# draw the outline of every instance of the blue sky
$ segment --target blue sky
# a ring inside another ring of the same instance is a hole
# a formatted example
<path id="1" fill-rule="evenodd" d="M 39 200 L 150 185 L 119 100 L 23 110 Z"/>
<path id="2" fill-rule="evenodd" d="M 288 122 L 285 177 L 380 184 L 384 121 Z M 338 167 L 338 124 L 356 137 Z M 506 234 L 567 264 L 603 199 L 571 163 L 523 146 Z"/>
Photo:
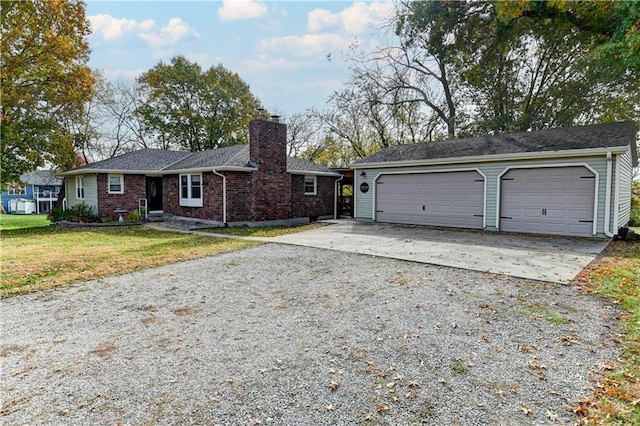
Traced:
<path id="1" fill-rule="evenodd" d="M 349 73 L 344 57 L 355 40 L 362 49 L 377 46 L 376 29 L 385 23 L 394 12 L 394 4 L 389 1 L 348 2 L 344 1 L 285 1 L 233 0 L 211 1 L 106 1 L 88 0 L 86 10 L 93 32 L 89 39 L 92 52 L 89 64 L 92 68 L 103 70 L 108 78 L 133 78 L 151 68 L 161 60 L 167 62 L 173 57 L 180 54 L 206 68 L 220 63 L 228 69 L 239 74 L 267 109 L 286 115 L 302 112 L 309 107 L 323 108 L 325 100 L 348 79 Z"/>

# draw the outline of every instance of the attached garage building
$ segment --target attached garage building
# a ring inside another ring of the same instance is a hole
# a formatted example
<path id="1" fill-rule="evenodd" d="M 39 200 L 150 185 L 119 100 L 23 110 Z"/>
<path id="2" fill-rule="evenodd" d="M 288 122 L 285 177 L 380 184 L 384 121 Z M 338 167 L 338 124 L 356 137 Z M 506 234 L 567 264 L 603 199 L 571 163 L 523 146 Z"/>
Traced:
<path id="1" fill-rule="evenodd" d="M 416 144 L 393 146 L 354 163 L 355 216 L 357 220 L 477 229 L 496 231 L 592 237 L 614 236 L 620 228 L 626 226 L 630 217 L 633 168 L 639 164 L 636 143 L 636 131 L 633 121 L 597 125 Z"/>

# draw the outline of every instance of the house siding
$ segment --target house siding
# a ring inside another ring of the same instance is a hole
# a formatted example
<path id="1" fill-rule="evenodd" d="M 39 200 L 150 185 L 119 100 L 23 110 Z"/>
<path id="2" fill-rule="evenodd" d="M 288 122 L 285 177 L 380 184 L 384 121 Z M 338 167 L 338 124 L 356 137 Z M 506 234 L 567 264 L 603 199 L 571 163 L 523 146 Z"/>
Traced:
<path id="1" fill-rule="evenodd" d="M 108 174 L 101 173 L 97 175 L 98 201 L 98 212 L 99 216 L 107 218 L 117 218 L 120 213 L 114 213 L 115 210 L 125 210 L 129 212 L 138 210 L 138 201 L 142 198 L 146 198 L 146 177 L 143 175 L 137 175 L 127 174 L 123 176 L 123 188 L 124 190 L 122 194 L 113 194 L 108 192 Z"/>
<path id="2" fill-rule="evenodd" d="M 373 208 L 375 189 L 375 179 L 381 174 L 403 172 L 421 172 L 477 170 L 485 176 L 486 193 L 485 198 L 485 230 L 497 231 L 497 220 L 499 206 L 498 197 L 500 175 L 512 167 L 550 167 L 562 165 L 589 165 L 598 175 L 596 229 L 597 235 L 604 235 L 604 223 L 606 172 L 606 156 L 590 156 L 588 157 L 560 158 L 555 159 L 504 161 L 442 165 L 402 167 L 385 167 L 356 170 L 354 174 L 355 212 L 355 218 L 359 220 L 373 220 Z M 361 192 L 360 187 L 365 181 L 369 186 L 369 190 L 365 193 Z M 366 171 L 366 176 L 361 176 L 360 170 Z"/>
<path id="3" fill-rule="evenodd" d="M 333 216 L 334 212 L 334 191 L 336 178 L 323 176 L 317 176 L 317 188 L 316 195 L 305 195 L 304 175 L 296 175 L 291 175 L 291 200 L 292 218 L 296 218 L 309 217 L 313 219 L 324 216 Z"/>
<path id="4" fill-rule="evenodd" d="M 250 173 L 242 172 L 229 172 L 225 174 L 227 181 L 227 222 L 244 222 L 252 220 L 252 215 L 250 201 L 251 182 L 252 178 Z"/>
<path id="5" fill-rule="evenodd" d="M 98 195 L 97 178 L 95 174 L 89 174 L 85 175 L 77 175 L 84 178 L 84 191 L 85 199 L 78 199 L 76 196 L 76 183 L 75 175 L 67 179 L 68 184 L 66 196 L 67 200 L 67 206 L 70 207 L 84 203 L 94 208 L 97 214 L 99 214 L 98 203 Z"/>
<path id="6" fill-rule="evenodd" d="M 203 207 L 192 207 L 180 206 L 180 192 L 179 175 L 169 175 L 164 177 L 163 182 L 163 204 L 165 212 L 177 216 L 217 221 L 223 222 L 223 207 L 222 209 L 223 185 L 222 178 L 210 172 L 206 173 L 202 173 L 202 185 Z"/>
<path id="7" fill-rule="evenodd" d="M 633 175 L 633 171 L 631 151 L 629 149 L 625 154 L 616 156 L 616 166 L 618 166 L 620 170 L 619 177 L 619 197 L 618 220 L 618 228 L 626 226 L 630 220 L 631 210 L 631 194 Z"/>

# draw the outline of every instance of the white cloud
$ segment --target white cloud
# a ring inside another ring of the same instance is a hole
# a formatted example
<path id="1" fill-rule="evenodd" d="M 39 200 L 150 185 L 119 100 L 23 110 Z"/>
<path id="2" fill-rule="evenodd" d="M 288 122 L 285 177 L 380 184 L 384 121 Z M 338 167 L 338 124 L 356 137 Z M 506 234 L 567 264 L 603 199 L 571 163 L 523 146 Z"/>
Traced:
<path id="1" fill-rule="evenodd" d="M 190 26 L 180 18 L 171 18 L 168 24 L 164 26 L 158 31 L 141 32 L 138 37 L 147 42 L 150 47 L 154 49 L 164 49 L 176 45 L 181 41 L 190 37 L 200 37 L 196 30 Z"/>
<path id="2" fill-rule="evenodd" d="M 223 0 L 223 5 L 218 10 L 218 15 L 222 21 L 235 21 L 250 20 L 260 18 L 266 15 L 268 10 L 267 5 L 262 2 L 251 0 Z"/>
<path id="3" fill-rule="evenodd" d="M 88 17 L 92 29 L 92 33 L 95 35 L 100 34 L 105 41 L 118 39 L 123 37 L 127 33 L 133 33 L 141 31 L 147 31 L 153 28 L 155 24 L 153 20 L 149 19 L 142 21 L 138 21 L 125 18 L 116 18 L 110 15 L 104 14 L 97 14 Z"/>
<path id="4" fill-rule="evenodd" d="M 309 31 L 314 32 L 320 32 L 329 28 L 336 27 L 340 22 L 340 18 L 338 14 L 333 14 L 328 10 L 324 9 L 316 9 L 310 12 L 309 12 L 307 17 L 308 23 L 308 27 Z"/>
<path id="5" fill-rule="evenodd" d="M 322 57 L 333 50 L 338 49 L 346 49 L 353 40 L 352 37 L 334 33 L 327 33 L 323 34 L 307 34 L 303 36 L 297 36 L 275 37 L 263 39 L 259 42 L 259 48 L 264 51 L 280 50 L 305 56 L 315 56 L 322 55 Z"/>
<path id="6" fill-rule="evenodd" d="M 389 1 L 367 3 L 361 2 L 355 2 L 350 6 L 340 12 L 332 13 L 325 9 L 317 9 L 308 13 L 308 28 L 310 32 L 318 33 L 333 29 L 353 35 L 360 34 L 368 30 L 376 27 L 384 23 L 394 14 L 395 10 L 394 2 Z"/>

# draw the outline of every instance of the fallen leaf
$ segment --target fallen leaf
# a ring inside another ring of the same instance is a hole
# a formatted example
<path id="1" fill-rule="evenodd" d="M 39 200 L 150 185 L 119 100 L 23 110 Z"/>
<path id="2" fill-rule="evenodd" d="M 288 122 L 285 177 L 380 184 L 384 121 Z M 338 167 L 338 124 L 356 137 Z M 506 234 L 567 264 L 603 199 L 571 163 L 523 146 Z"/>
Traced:
<path id="1" fill-rule="evenodd" d="M 547 416 L 550 421 L 555 422 L 557 420 L 557 416 L 554 412 L 547 410 Z"/>
<path id="2" fill-rule="evenodd" d="M 522 410 L 525 415 L 529 415 L 533 413 L 533 411 L 529 406 L 525 405 L 522 409 Z"/>
<path id="3" fill-rule="evenodd" d="M 380 412 L 385 412 L 390 410 L 390 409 L 389 405 L 385 404 L 381 404 L 377 406 L 377 411 Z"/>
<path id="4" fill-rule="evenodd" d="M 501 398 L 505 398 L 505 392 L 501 389 L 499 390 L 498 390 L 497 394 L 498 392 L 498 394 Z"/>
<path id="5" fill-rule="evenodd" d="M 387 389 L 388 388 L 392 388 L 394 387 L 396 383 L 394 382 L 390 382 L 386 384 Z"/>
<path id="6" fill-rule="evenodd" d="M 516 394 L 518 393 L 518 391 L 515 385 L 512 385 L 510 389 L 510 392 Z"/>
<path id="7" fill-rule="evenodd" d="M 329 404 L 324 407 L 326 411 L 330 411 L 329 412 L 334 410 L 334 408 L 332 404 Z"/>
<path id="8" fill-rule="evenodd" d="M 485 333 L 483 333 L 485 332 L 481 333 L 480 338 L 483 340 L 487 340 L 487 337 Z"/>
<path id="9" fill-rule="evenodd" d="M 373 414 L 369 412 L 366 412 L 363 417 L 364 420 L 367 421 L 372 421 L 373 419 Z"/>
<path id="10" fill-rule="evenodd" d="M 408 386 L 414 388 L 420 387 L 421 386 L 421 382 L 417 380 L 412 380 L 414 381 L 409 382 Z"/>
<path id="11" fill-rule="evenodd" d="M 334 391 L 338 389 L 339 388 L 341 383 L 338 381 L 331 381 L 327 386 L 327 387 L 330 391 Z"/>

